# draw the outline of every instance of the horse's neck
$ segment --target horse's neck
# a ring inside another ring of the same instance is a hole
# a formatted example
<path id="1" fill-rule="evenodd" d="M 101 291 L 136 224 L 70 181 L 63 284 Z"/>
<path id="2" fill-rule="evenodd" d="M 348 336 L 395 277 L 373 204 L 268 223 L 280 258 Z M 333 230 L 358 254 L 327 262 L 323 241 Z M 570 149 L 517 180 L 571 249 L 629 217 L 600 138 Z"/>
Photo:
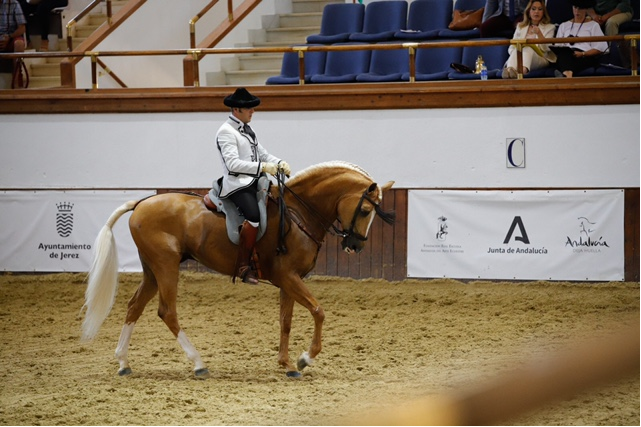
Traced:
<path id="1" fill-rule="evenodd" d="M 324 232 L 328 226 L 336 221 L 337 217 L 337 209 L 340 199 L 347 194 L 354 192 L 361 191 L 360 187 L 367 188 L 367 183 L 360 183 L 360 179 L 355 179 L 352 175 L 338 174 L 329 178 L 320 176 L 310 177 L 292 187 L 292 191 L 296 193 L 304 202 L 304 204 L 297 200 L 292 200 L 298 207 L 297 212 L 304 217 L 306 223 L 311 226 L 313 225 L 322 227 Z"/>

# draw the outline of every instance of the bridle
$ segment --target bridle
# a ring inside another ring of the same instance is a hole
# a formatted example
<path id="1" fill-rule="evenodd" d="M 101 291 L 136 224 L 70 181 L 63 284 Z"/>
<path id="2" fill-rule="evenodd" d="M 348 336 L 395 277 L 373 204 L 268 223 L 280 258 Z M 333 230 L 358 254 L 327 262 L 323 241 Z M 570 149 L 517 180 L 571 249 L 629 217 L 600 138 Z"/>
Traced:
<path id="1" fill-rule="evenodd" d="M 367 241 L 367 236 L 364 236 L 355 231 L 356 220 L 361 210 L 364 200 L 373 205 L 376 214 L 386 223 L 391 224 L 395 222 L 395 212 L 391 211 L 389 212 L 383 211 L 379 204 L 367 195 L 377 187 L 377 183 L 372 183 L 362 194 L 356 207 L 349 227 L 347 230 L 337 227 L 333 222 L 328 220 L 321 214 L 304 200 L 289 187 L 284 183 L 285 175 L 280 171 L 276 176 L 279 189 L 279 207 L 280 213 L 279 242 L 278 251 L 282 253 L 287 252 L 282 241 L 284 237 L 284 230 L 281 228 L 284 223 L 284 216 L 287 209 L 284 200 L 284 190 L 289 191 L 300 203 L 304 208 L 316 218 L 326 232 L 343 238 L 343 247 L 348 239 L 355 239 L 361 241 Z M 338 223 L 342 225 L 341 220 L 337 218 Z"/>

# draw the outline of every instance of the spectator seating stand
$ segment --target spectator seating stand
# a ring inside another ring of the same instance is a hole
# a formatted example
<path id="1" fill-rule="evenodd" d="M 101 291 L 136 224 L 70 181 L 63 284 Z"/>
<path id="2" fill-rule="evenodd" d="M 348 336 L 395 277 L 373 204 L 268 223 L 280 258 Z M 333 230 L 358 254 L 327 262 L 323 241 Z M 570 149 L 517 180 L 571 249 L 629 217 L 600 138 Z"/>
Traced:
<path id="1" fill-rule="evenodd" d="M 407 48 L 398 48 L 396 49 L 379 49 L 373 50 L 371 54 L 369 68 L 367 72 L 356 75 L 356 82 L 387 82 L 400 81 L 403 74 L 409 72 L 409 52 Z M 383 45 L 386 43 L 380 43 L 376 45 Z"/>
<path id="2" fill-rule="evenodd" d="M 453 7 L 453 0 L 415 0 L 410 4 L 407 22 L 407 29 L 398 31 L 394 35 L 394 39 L 401 41 L 424 41 L 438 38 L 441 29 L 447 28 L 451 20 Z"/>
<path id="3" fill-rule="evenodd" d="M 371 50 L 335 50 L 327 52 L 324 72 L 320 74 L 311 75 L 310 80 L 313 83 L 344 83 L 355 82 L 357 75 L 368 72 L 371 54 Z M 332 46 L 342 46 L 365 45 L 365 43 L 351 43 L 339 43 Z"/>
<path id="4" fill-rule="evenodd" d="M 321 26 L 320 33 L 308 36 L 306 40 L 308 44 L 313 44 L 317 43 L 324 44 L 331 44 L 343 42 L 347 42 L 351 34 L 362 31 L 365 8 L 364 4 L 354 3 L 339 3 L 335 4 L 329 4 L 324 7 L 321 20 Z"/>
<path id="5" fill-rule="evenodd" d="M 392 40 L 396 32 L 406 29 L 407 23 L 408 3 L 404 0 L 382 0 L 369 3 L 366 7 L 362 32 L 357 32 L 350 35 L 349 40 L 355 42 L 361 42 L 374 43 Z"/>
<path id="6" fill-rule="evenodd" d="M 439 38 L 450 39 L 471 39 L 480 37 L 480 28 L 476 28 L 464 30 L 452 30 L 446 27 L 439 30 Z M 456 0 L 454 7 L 455 10 L 466 11 L 479 10 L 485 6 L 485 0 Z"/>

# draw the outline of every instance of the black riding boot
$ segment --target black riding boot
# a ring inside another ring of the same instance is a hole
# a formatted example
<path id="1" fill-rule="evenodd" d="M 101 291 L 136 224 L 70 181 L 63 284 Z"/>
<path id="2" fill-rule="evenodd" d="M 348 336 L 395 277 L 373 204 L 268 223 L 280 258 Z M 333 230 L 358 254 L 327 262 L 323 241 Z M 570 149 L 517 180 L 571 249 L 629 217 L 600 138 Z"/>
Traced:
<path id="1" fill-rule="evenodd" d="M 244 283 L 254 284 L 258 284 L 256 273 L 252 268 L 250 260 L 253 253 L 254 248 L 258 231 L 258 227 L 253 227 L 248 221 L 244 221 L 241 228 L 239 238 L 239 249 L 236 264 L 236 276 L 241 278 Z"/>

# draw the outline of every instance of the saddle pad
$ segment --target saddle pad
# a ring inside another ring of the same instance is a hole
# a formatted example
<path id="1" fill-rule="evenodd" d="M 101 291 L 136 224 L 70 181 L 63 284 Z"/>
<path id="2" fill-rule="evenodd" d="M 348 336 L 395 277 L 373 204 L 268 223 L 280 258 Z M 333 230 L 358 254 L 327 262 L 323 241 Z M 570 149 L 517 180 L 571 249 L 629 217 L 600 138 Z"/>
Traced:
<path id="1" fill-rule="evenodd" d="M 219 180 L 215 180 L 208 194 L 211 200 L 215 205 L 218 211 L 224 213 L 226 217 L 226 225 L 228 237 L 234 244 L 238 245 L 239 241 L 239 230 L 245 219 L 236 206 L 230 199 L 221 199 L 217 196 L 220 194 L 220 187 Z M 257 241 L 262 237 L 267 227 L 267 216 L 266 212 L 267 196 L 270 183 L 269 179 L 265 176 L 261 176 L 258 181 L 258 190 L 256 194 L 260 215 L 260 223 L 257 237 Z"/>

